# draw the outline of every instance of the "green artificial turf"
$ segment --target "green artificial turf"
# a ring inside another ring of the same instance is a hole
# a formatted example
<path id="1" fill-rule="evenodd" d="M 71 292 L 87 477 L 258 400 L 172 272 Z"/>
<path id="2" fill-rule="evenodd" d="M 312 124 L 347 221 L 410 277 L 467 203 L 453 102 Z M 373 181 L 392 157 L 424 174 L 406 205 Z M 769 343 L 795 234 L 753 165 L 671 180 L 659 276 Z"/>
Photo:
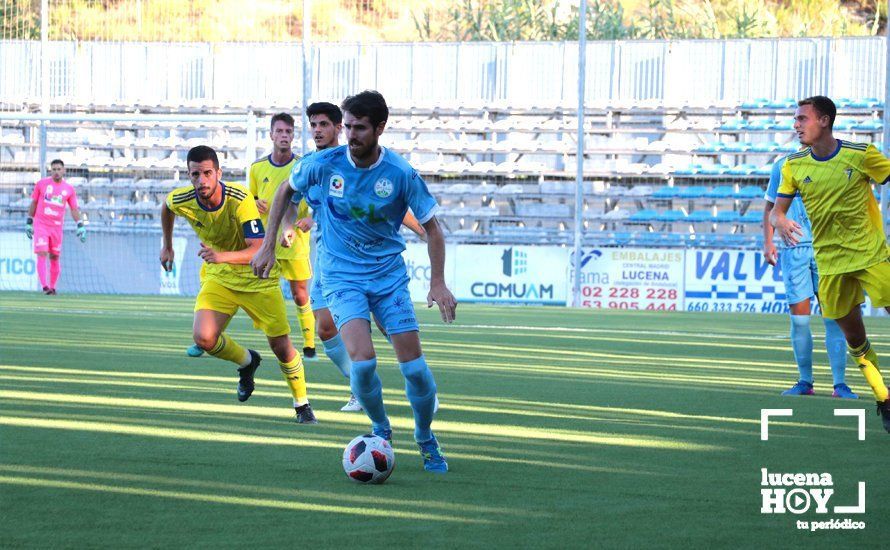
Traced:
<path id="1" fill-rule="evenodd" d="M 435 311 L 419 310 L 425 354 L 437 380 L 441 407 L 433 426 L 452 469 L 445 477 L 424 473 L 412 436 L 412 420 L 393 353 L 375 332 L 387 409 L 393 421 L 396 469 L 385 485 L 364 487 L 347 479 L 340 464 L 343 445 L 369 428 L 364 414 L 339 412 L 349 395 L 348 385 L 319 349 L 319 360 L 306 363 L 310 396 L 320 423 L 316 426 L 294 425 L 290 396 L 265 341 L 242 313 L 231 323 L 230 335 L 264 355 L 253 397 L 243 405 L 235 399 L 235 366 L 209 357 L 190 359 L 191 298 L 0 294 L 0 546 L 7 547 L 555 547 L 757 547 L 882 545 L 890 531 L 887 455 L 890 440 L 874 410 L 874 401 L 857 368 L 848 366 L 848 383 L 864 398 L 854 402 L 833 399 L 820 322 L 814 318 L 817 397 L 787 398 L 778 395 L 796 379 L 785 316 L 568 310 L 561 308 L 459 306 L 457 323 L 443 326 Z M 835 493 L 828 506 L 857 504 L 857 481 L 867 482 L 866 514 L 761 515 L 761 467 L 772 472 L 830 472 Z M 822 521 L 833 518 L 866 521 L 865 531 L 809 532 L 797 529 L 796 521 Z M 890 366 L 890 321 L 869 319 L 871 338 Z M 769 442 L 759 439 L 762 408 L 793 408 L 794 416 L 772 422 Z M 865 408 L 866 441 L 857 441 L 856 418 L 833 416 L 833 408 Z"/>

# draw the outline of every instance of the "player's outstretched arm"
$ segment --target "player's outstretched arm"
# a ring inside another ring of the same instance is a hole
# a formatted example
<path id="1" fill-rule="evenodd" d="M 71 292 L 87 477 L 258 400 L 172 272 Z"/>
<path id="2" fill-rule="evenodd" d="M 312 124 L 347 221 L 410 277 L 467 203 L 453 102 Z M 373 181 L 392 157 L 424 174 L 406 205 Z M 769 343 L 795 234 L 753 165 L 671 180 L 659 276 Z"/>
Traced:
<path id="1" fill-rule="evenodd" d="M 427 236 L 426 232 L 413 213 L 409 210 L 406 214 L 402 222 L 402 224 L 417 235 L 422 241 L 427 242 Z"/>
<path id="2" fill-rule="evenodd" d="M 437 221 L 435 216 L 422 225 L 427 235 L 428 250 L 431 266 L 430 290 L 427 297 L 428 307 L 432 307 L 434 303 L 438 304 L 443 321 L 449 323 L 455 320 L 457 303 L 456 299 L 447 287 L 444 277 L 445 253 L 445 238 Z"/>
<path id="3" fill-rule="evenodd" d="M 162 243 L 162 247 L 160 253 L 160 262 L 165 271 L 169 272 L 172 271 L 174 263 L 174 253 L 172 241 L 174 224 L 175 220 L 175 215 L 165 203 L 161 208 Z"/>
<path id="4" fill-rule="evenodd" d="M 288 207 L 295 192 L 286 181 L 279 185 L 272 203 L 272 207 L 269 213 L 266 231 L 266 235 L 271 235 L 270 239 L 264 239 L 259 249 L 250 261 L 254 274 L 261 278 L 267 278 L 275 263 L 275 242 L 285 211 Z"/>
<path id="5" fill-rule="evenodd" d="M 799 224 L 787 218 L 787 213 L 791 204 L 792 198 L 783 196 L 779 196 L 774 206 L 771 211 L 769 219 L 776 231 L 786 244 L 793 246 L 797 244 L 803 232 Z"/>
<path id="6" fill-rule="evenodd" d="M 764 239 L 763 252 L 764 257 L 770 265 L 776 265 L 777 259 L 777 250 L 773 240 L 774 229 L 770 222 L 770 214 L 773 208 L 774 204 L 773 202 L 766 200 L 764 206 L 764 210 L 762 224 L 762 230 Z"/>

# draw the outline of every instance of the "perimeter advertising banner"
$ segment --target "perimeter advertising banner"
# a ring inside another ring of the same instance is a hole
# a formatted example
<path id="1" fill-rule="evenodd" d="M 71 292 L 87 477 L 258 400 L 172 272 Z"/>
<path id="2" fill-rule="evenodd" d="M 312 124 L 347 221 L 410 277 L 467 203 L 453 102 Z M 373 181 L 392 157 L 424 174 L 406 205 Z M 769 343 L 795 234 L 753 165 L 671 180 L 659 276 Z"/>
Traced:
<path id="1" fill-rule="evenodd" d="M 23 230 L 18 232 L 0 232 L 0 290 L 39 290 L 39 284 L 36 272 L 35 256 L 32 249 L 32 241 L 28 239 Z"/>
<path id="2" fill-rule="evenodd" d="M 185 253 L 188 240 L 183 237 L 174 237 L 173 242 L 174 256 L 173 269 L 169 272 L 165 271 L 163 267 L 159 266 L 160 274 L 160 282 L 159 293 L 163 295 L 177 295 L 181 294 L 180 283 L 183 263 L 186 259 Z"/>
<path id="3" fill-rule="evenodd" d="M 784 286 L 779 268 L 770 265 L 759 251 L 747 250 L 703 250 L 687 250 L 686 255 L 685 284 L 685 310 L 692 311 L 769 313 L 782 313 L 788 311 Z"/>
<path id="4" fill-rule="evenodd" d="M 566 301 L 566 282 L 569 251 L 566 247 L 501 245 L 457 245 L 456 250 L 456 284 L 452 290 L 458 300 L 472 302 L 553 305 L 563 305 Z"/>
<path id="5" fill-rule="evenodd" d="M 412 301 L 417 302 L 426 302 L 430 286 L 431 270 L 428 252 L 426 243 L 406 243 L 406 249 L 402 254 L 406 265 L 407 271 L 410 278 L 409 289 Z M 455 281 L 456 245 L 446 245 L 445 281 L 449 288 L 454 292 Z"/>
<path id="6" fill-rule="evenodd" d="M 661 249 L 603 248 L 599 249 L 583 249 L 581 260 L 581 307 L 592 308 L 675 311 L 683 309 L 684 250 Z M 572 287 L 574 278 L 573 263 L 570 254 L 567 285 L 567 305 L 571 305 Z"/>

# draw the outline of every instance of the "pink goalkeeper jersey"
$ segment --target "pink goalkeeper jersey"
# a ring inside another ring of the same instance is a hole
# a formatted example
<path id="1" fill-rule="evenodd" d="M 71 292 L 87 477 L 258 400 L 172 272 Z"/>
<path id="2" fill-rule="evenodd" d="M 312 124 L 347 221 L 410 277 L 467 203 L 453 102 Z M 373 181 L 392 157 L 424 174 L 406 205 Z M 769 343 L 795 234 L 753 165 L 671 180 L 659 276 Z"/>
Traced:
<path id="1" fill-rule="evenodd" d="M 73 187 L 64 180 L 58 183 L 54 182 L 52 177 L 39 180 L 36 184 L 31 198 L 38 200 L 34 218 L 35 223 L 51 226 L 63 226 L 66 202 L 71 209 L 78 209 L 76 193 Z"/>

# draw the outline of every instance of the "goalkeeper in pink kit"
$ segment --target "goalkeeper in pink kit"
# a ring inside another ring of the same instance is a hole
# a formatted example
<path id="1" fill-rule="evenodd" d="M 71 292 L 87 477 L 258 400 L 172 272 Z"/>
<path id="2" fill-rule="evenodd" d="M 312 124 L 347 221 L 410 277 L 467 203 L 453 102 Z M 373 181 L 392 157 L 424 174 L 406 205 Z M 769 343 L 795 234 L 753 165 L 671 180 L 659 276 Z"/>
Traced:
<path id="1" fill-rule="evenodd" d="M 86 230 L 78 204 L 75 189 L 64 180 L 65 170 L 64 163 L 59 159 L 51 161 L 51 177 L 39 180 L 35 186 L 27 220 L 26 231 L 28 238 L 32 238 L 34 243 L 34 251 L 37 256 L 37 273 L 44 293 L 50 295 L 56 294 L 56 285 L 61 269 L 59 258 L 62 246 L 64 216 L 66 205 L 70 208 L 72 217 L 77 223 L 76 234 L 83 243 L 86 239 Z"/>

